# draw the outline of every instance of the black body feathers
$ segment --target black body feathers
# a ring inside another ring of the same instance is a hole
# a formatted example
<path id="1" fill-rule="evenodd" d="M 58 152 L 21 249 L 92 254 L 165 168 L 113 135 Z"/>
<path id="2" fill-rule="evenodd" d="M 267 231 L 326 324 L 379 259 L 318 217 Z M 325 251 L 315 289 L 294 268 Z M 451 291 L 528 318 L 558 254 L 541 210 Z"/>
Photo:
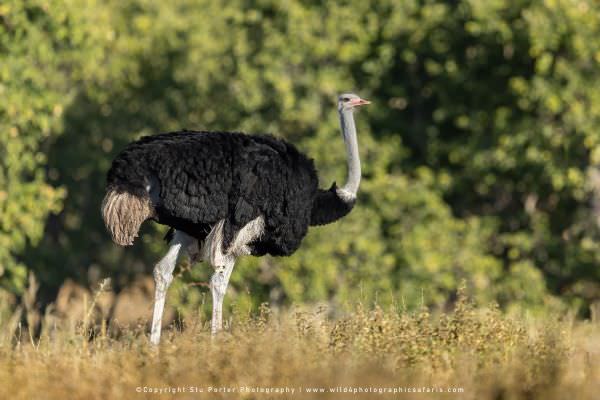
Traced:
<path id="1" fill-rule="evenodd" d="M 318 225 L 332 222 L 348 213 L 353 207 L 337 197 L 334 186 L 329 190 L 318 190 L 318 179 L 312 160 L 303 155 L 291 144 L 267 135 L 248 135 L 240 133 L 183 131 L 144 137 L 130 144 L 116 157 L 108 173 L 107 190 L 126 192 L 141 198 L 151 197 L 154 209 L 153 220 L 185 232 L 201 240 L 205 238 L 212 226 L 224 219 L 224 247 L 232 239 L 236 232 L 261 214 L 265 221 L 264 234 L 250 246 L 252 254 L 290 255 L 298 248 L 310 225 Z"/>

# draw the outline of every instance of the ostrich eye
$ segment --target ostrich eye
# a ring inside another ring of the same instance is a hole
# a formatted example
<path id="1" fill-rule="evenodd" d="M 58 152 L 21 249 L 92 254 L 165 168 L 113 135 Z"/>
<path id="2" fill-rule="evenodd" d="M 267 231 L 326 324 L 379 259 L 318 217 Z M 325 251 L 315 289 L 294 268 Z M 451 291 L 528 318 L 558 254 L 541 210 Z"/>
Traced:
<path id="1" fill-rule="evenodd" d="M 342 97 L 342 101 L 347 102 L 350 100 L 348 97 L 344 97 L 343 99 Z"/>

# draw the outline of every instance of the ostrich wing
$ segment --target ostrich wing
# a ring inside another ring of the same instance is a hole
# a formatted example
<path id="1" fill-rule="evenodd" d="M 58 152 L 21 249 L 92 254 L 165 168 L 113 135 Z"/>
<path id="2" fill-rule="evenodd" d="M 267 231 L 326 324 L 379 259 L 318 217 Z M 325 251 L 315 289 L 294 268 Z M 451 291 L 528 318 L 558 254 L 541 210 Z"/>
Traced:
<path id="1" fill-rule="evenodd" d="M 228 209 L 228 199 L 232 185 L 232 170 L 231 165 L 235 146 L 234 139 L 222 134 L 205 134 L 185 132 L 166 135 L 157 135 L 158 139 L 148 143 L 147 157 L 151 172 L 158 182 L 160 186 L 159 202 L 156 206 L 159 215 L 181 219 L 191 223 L 213 223 L 226 217 Z"/>

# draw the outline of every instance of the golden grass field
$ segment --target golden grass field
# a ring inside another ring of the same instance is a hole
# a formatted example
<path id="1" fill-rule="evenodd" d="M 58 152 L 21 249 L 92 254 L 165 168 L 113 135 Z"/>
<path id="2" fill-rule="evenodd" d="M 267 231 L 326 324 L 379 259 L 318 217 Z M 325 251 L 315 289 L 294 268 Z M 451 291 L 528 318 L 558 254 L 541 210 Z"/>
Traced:
<path id="1" fill-rule="evenodd" d="M 385 398 L 410 399 L 595 399 L 600 394 L 600 321 L 576 322 L 567 317 L 546 319 L 509 318 L 493 307 L 486 309 L 476 308 L 461 294 L 452 312 L 433 316 L 425 310 L 417 313 L 357 305 L 353 312 L 331 319 L 324 307 L 313 310 L 294 308 L 277 314 L 264 306 L 253 316 L 230 315 L 227 330 L 212 340 L 206 320 L 190 319 L 165 329 L 160 347 L 155 349 L 148 341 L 147 326 L 141 322 L 137 328 L 115 329 L 107 321 L 92 325 L 89 311 L 81 321 L 58 319 L 49 314 L 41 318 L 41 330 L 34 337 L 19 321 L 21 315 L 4 313 L 0 338 L 0 383 L 2 398 L 21 399 L 222 399 L 302 399 Z M 274 392 L 287 388 L 295 393 Z M 324 393 L 309 393 L 313 388 Z M 441 393 L 439 389 L 457 391 Z M 366 393 L 347 393 L 362 390 Z"/>

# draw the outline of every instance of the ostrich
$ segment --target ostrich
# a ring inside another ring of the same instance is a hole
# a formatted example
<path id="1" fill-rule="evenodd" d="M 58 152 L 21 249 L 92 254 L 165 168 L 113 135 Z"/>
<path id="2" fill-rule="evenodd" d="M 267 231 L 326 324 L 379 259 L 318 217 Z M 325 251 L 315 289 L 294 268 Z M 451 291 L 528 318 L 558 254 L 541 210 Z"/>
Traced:
<path id="1" fill-rule="evenodd" d="M 354 206 L 361 176 L 361 170 L 353 111 L 369 102 L 352 93 L 339 95 L 338 108 L 342 133 L 347 153 L 348 177 L 344 187 L 337 187 L 335 181 L 329 190 L 318 189 L 318 178 L 313 162 L 289 143 L 268 135 L 251 135 L 235 132 L 206 132 L 184 131 L 147 136 L 129 144 L 114 160 L 108 172 L 106 193 L 102 205 L 103 220 L 115 243 L 122 246 L 132 245 L 142 223 L 148 218 L 171 228 L 165 238 L 169 243 L 167 254 L 154 266 L 155 297 L 150 339 L 153 344 L 159 344 L 165 298 L 179 256 L 185 251 L 193 261 L 201 258 L 215 268 L 209 284 L 212 296 L 211 334 L 215 334 L 222 329 L 222 305 L 230 277 L 237 257 L 244 255 L 260 256 L 264 255 L 287 256 L 297 250 L 309 227 L 331 223 L 348 214 Z"/>

